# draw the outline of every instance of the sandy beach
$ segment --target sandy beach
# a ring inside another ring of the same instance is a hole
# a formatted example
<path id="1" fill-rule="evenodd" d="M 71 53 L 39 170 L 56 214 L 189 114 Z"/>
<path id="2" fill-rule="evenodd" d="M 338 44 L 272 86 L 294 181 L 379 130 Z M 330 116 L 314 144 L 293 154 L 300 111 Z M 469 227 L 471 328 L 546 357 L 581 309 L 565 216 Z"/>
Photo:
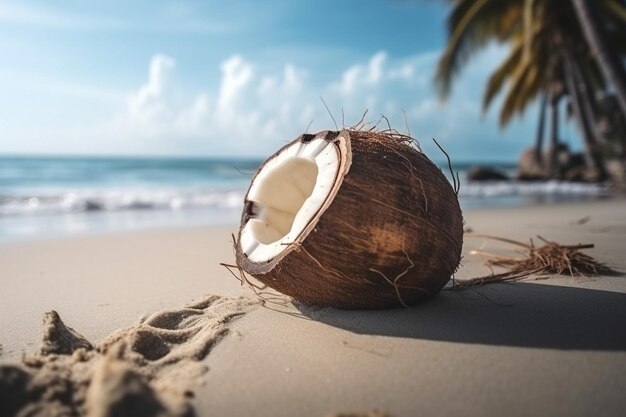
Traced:
<path id="1" fill-rule="evenodd" d="M 214 228 L 202 227 L 99 235 L 0 244 L 0 278 L 3 284 L 0 305 L 0 362 L 12 363 L 39 350 L 44 313 L 55 309 L 62 321 L 104 352 L 109 335 L 126 327 L 128 335 L 147 325 L 164 330 L 158 340 L 169 340 L 173 331 L 193 335 L 170 343 L 167 352 L 152 358 L 142 350 L 144 368 L 160 393 L 177 384 L 185 387 L 185 400 L 198 416 L 319 416 L 379 412 L 391 416 L 528 416 L 619 416 L 626 407 L 626 279 L 621 275 L 590 277 L 558 276 L 512 284 L 495 284 L 462 291 L 444 291 L 435 298 L 414 308 L 377 311 L 349 311 L 288 304 L 262 306 L 254 301 L 254 295 L 218 263 L 234 262 L 230 235 L 237 226 Z M 476 232 L 526 241 L 539 235 L 564 244 L 593 243 L 596 247 L 586 252 L 620 272 L 626 271 L 626 202 L 622 199 L 577 204 L 477 210 L 465 212 L 466 226 Z M 499 252 L 509 250 L 510 246 L 479 238 L 466 238 L 458 280 L 489 274 L 481 257 L 469 254 L 474 249 Z M 191 358 L 205 370 L 192 375 L 174 370 L 187 369 Z M 103 364 L 111 355 L 92 354 L 83 362 Z M 228 308 L 237 308 L 237 320 L 226 319 Z M 95 393 L 86 393 L 92 416 Z M 207 325 L 215 332 L 199 337 Z M 103 387 L 107 380 L 94 370 Z M 203 353 L 190 354 L 192 345 Z M 218 295 L 207 303 L 206 294 Z M 126 354 L 119 354 L 119 361 L 128 360 Z M 186 310 L 180 308 L 196 301 Z"/>

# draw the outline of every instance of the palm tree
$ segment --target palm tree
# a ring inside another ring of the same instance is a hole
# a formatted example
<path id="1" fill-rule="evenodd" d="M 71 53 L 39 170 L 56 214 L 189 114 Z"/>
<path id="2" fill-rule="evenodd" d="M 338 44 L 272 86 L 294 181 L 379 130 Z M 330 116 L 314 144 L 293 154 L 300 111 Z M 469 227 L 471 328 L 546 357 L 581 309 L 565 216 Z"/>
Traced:
<path id="1" fill-rule="evenodd" d="M 524 109 L 539 96 L 551 101 L 553 151 L 558 132 L 558 103 L 564 96 L 569 97 L 584 138 L 588 162 L 602 174 L 604 170 L 602 161 L 597 157 L 597 146 L 593 130 L 594 120 L 591 110 L 594 92 L 606 90 L 605 79 L 594 57 L 590 54 L 573 8 L 569 2 L 554 0 L 452 0 L 453 6 L 449 19 L 449 40 L 439 63 L 436 77 L 443 99 L 449 94 L 453 80 L 474 51 L 494 41 L 510 45 L 509 55 L 493 73 L 488 82 L 483 101 L 485 112 L 493 100 L 506 86 L 506 91 L 500 114 L 500 126 L 506 126 L 514 115 L 523 113 Z M 539 162 L 543 140 L 543 123 L 546 106 L 541 104 L 535 154 Z M 626 39 L 613 30 L 610 35 L 613 42 L 619 46 L 619 54 L 623 55 L 626 51 Z M 613 8 L 613 21 L 621 24 L 623 17 L 619 8 Z M 601 0 L 612 4 L 622 0 Z M 548 160 L 555 161 L 553 155 Z"/>
<path id="2" fill-rule="evenodd" d="M 619 56 L 617 56 L 609 46 L 608 38 L 605 27 L 599 13 L 598 5 L 591 1 L 587 0 L 572 0 L 576 13 L 586 39 L 591 48 L 592 52 L 596 55 L 600 67 L 604 75 L 610 82 L 614 89 L 623 114 L 626 114 L 626 73 Z M 611 1 L 609 2 L 600 2 L 600 6 L 613 10 L 626 18 L 626 10 L 620 1 Z M 622 31 L 622 36 L 624 28 L 619 26 L 618 30 Z"/>

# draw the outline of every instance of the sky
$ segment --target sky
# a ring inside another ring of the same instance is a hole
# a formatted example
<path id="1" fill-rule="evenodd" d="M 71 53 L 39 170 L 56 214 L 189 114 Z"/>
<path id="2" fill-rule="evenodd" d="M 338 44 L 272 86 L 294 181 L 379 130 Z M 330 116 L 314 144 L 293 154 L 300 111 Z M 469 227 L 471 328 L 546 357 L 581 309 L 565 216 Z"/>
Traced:
<path id="1" fill-rule="evenodd" d="M 534 107 L 503 130 L 498 127 L 498 100 L 486 115 L 481 110 L 482 93 L 488 74 L 504 56 L 505 47 L 493 44 L 472 59 L 453 87 L 453 93 L 444 104 L 439 100 L 433 80 L 437 61 L 445 42 L 446 2 L 422 0 L 305 1 L 231 1 L 93 0 L 23 1 L 3 0 L 0 4 L 0 154 L 45 155 L 244 157 L 265 157 L 300 134 L 355 124 L 367 109 L 367 120 L 374 123 L 384 115 L 396 129 L 412 133 L 429 153 L 437 153 L 431 138 L 436 138 L 456 160 L 512 161 L 533 141 L 536 117 Z M 575 134 L 572 126 L 565 126 L 565 141 Z"/>

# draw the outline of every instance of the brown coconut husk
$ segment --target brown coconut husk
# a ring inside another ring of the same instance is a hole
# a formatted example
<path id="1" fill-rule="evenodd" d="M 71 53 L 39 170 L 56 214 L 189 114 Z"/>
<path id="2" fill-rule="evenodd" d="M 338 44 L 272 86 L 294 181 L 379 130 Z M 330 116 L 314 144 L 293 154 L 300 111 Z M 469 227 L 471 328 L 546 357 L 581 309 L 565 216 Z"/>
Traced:
<path id="1" fill-rule="evenodd" d="M 474 250 L 473 254 L 486 256 L 485 264 L 490 267 L 502 267 L 507 270 L 504 272 L 455 282 L 453 289 L 460 289 L 492 283 L 518 281 L 535 275 L 540 279 L 550 275 L 589 276 L 597 276 L 601 274 L 614 274 L 614 270 L 581 251 L 581 250 L 594 248 L 594 244 L 563 245 L 556 242 L 547 240 L 540 236 L 537 238 L 544 243 L 537 248 L 532 240 L 527 244 L 515 240 L 494 236 L 470 233 L 464 236 L 469 237 L 475 237 L 495 240 L 507 243 L 522 248 L 521 257 L 508 257 Z"/>
<path id="2" fill-rule="evenodd" d="M 372 130 L 349 129 L 300 135 L 295 141 L 305 142 L 321 138 L 334 144 L 340 153 L 341 168 L 333 190 L 320 210 L 297 239 L 275 258 L 258 264 L 249 260 L 240 245 L 236 245 L 237 268 L 253 276 L 264 285 L 303 302 L 349 309 L 380 308 L 411 305 L 435 294 L 448 282 L 459 265 L 463 238 L 463 220 L 457 193 L 437 166 L 424 154 L 417 149 L 413 139 L 392 129 L 377 132 Z M 241 220 L 242 229 L 252 215 L 245 206 Z M 268 161 L 283 151 L 286 147 L 270 157 Z"/>

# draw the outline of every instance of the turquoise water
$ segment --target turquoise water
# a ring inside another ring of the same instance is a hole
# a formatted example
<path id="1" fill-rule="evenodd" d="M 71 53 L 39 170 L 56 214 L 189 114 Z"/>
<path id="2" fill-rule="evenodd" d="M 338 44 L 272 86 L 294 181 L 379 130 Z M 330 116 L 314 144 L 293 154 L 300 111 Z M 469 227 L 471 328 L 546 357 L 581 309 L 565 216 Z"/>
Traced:
<path id="1" fill-rule="evenodd" d="M 250 160 L 194 158 L 87 158 L 65 157 L 0 157 L 0 239 L 33 238 L 102 231 L 136 230 L 157 227 L 199 225 L 228 225 L 237 223 L 244 195 L 252 175 L 261 161 Z M 455 164 L 461 179 L 461 203 L 464 209 L 495 206 L 505 206 L 591 199 L 605 196 L 606 192 L 601 186 L 553 182 L 543 183 L 495 182 L 471 184 L 465 180 L 465 171 L 470 164 Z M 498 165 L 510 174 L 514 174 L 514 167 L 506 164 L 491 164 Z"/>

